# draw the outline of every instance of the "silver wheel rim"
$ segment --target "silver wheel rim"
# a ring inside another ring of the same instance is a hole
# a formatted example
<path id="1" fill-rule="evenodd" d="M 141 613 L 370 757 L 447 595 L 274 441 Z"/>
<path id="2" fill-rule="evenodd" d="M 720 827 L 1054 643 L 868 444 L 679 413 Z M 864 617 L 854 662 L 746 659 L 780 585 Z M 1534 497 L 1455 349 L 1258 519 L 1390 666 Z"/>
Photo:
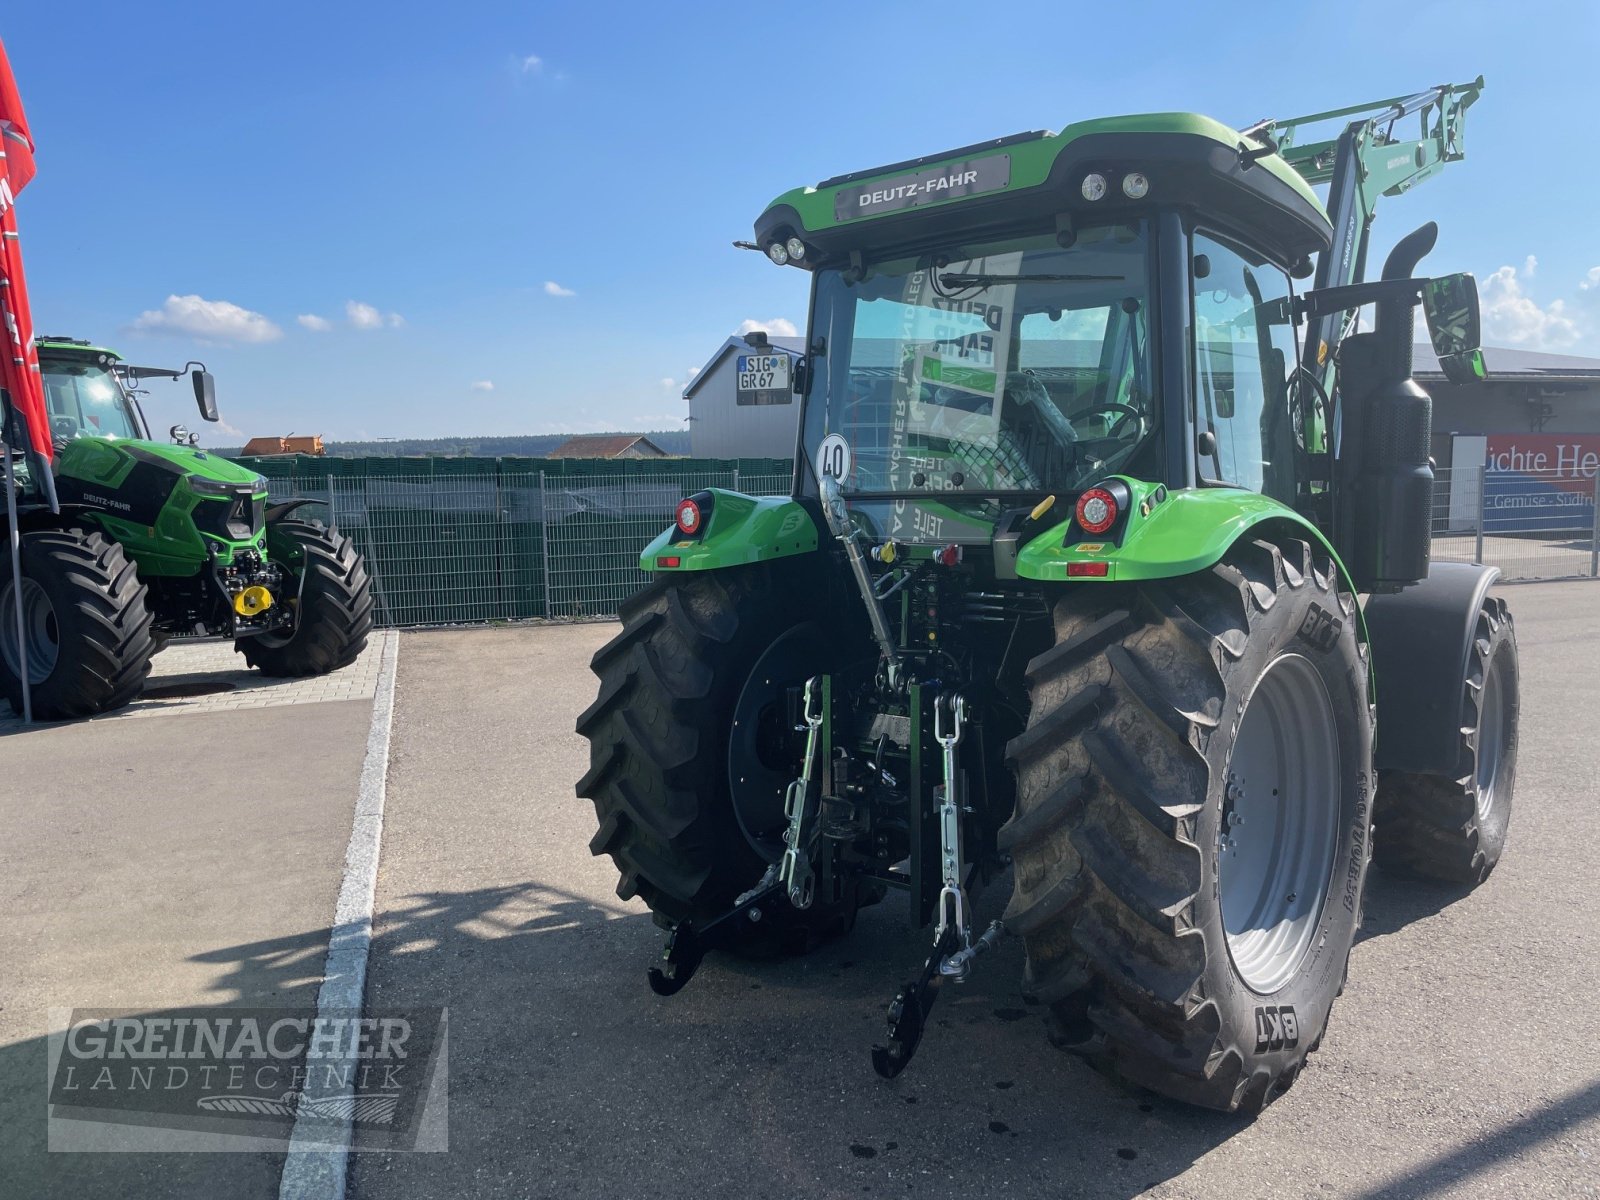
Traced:
<path id="1" fill-rule="evenodd" d="M 1292 980 L 1315 937 L 1329 890 L 1338 834 L 1341 787 L 1338 739 L 1332 703 L 1320 676 L 1305 657 L 1287 653 L 1268 665 L 1246 705 L 1230 760 L 1219 835 L 1218 882 L 1227 946 L 1239 976 L 1256 992 L 1270 995 Z"/>
<path id="2" fill-rule="evenodd" d="M 34 580 L 23 577 L 21 584 L 23 619 L 23 643 L 27 666 L 27 677 L 30 685 L 40 684 L 47 680 L 57 665 L 60 648 L 59 625 L 50 600 L 44 589 Z M 8 586 L 0 598 L 0 651 L 11 674 L 21 678 L 18 653 L 14 589 Z"/>
<path id="3" fill-rule="evenodd" d="M 1504 685 L 1503 672 L 1495 670 L 1492 662 L 1487 670 L 1481 702 L 1476 742 L 1475 800 L 1477 815 L 1480 821 L 1486 820 L 1493 806 L 1495 787 L 1503 755 L 1504 727 Z"/>

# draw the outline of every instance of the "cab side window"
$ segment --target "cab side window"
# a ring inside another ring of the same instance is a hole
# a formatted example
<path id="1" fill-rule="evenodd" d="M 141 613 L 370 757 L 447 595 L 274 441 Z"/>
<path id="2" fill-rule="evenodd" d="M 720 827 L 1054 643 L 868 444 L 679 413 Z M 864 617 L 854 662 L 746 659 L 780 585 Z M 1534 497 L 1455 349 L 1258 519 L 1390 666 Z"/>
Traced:
<path id="1" fill-rule="evenodd" d="M 1191 264 L 1196 414 L 1196 431 L 1212 434 L 1212 444 L 1203 446 L 1198 465 L 1200 478 L 1241 486 L 1292 505 L 1296 499 L 1299 450 L 1289 384 L 1298 359 L 1291 315 L 1289 277 L 1273 264 L 1207 235 L 1195 234 Z"/>

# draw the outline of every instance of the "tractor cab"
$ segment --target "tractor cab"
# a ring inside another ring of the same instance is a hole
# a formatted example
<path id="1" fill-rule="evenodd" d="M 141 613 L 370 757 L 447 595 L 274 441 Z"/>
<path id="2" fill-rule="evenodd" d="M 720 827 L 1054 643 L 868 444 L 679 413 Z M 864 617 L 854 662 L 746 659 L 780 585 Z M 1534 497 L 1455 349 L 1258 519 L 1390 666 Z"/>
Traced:
<path id="1" fill-rule="evenodd" d="M 771 258 L 814 272 L 808 396 L 800 452 L 821 475 L 840 467 L 840 489 L 877 534 L 907 541 L 983 541 L 1006 510 L 1056 497 L 1058 518 L 1090 488 L 1120 474 L 1183 488 L 1211 478 L 1296 502 L 1305 482 L 1305 391 L 1291 386 L 1298 353 L 1290 318 L 1291 274 L 1328 246 L 1332 227 L 1310 188 L 1281 162 L 1251 158 L 1235 132 L 1197 115 L 1157 114 L 1082 123 L 1056 133 L 1027 134 L 862 176 L 850 175 L 778 198 L 757 223 L 757 239 Z"/>
<path id="2" fill-rule="evenodd" d="M 203 420 L 218 421 L 214 378 L 201 363 L 189 362 L 182 369 L 139 367 L 126 363 L 116 352 L 91 345 L 87 340 L 58 337 L 39 338 L 38 345 L 52 439 L 59 451 L 79 437 L 104 437 L 150 441 L 150 430 L 136 397 L 143 382 L 153 378 L 179 379 L 191 374 L 196 402 Z M 195 445 L 197 440 L 181 425 L 174 425 L 169 433 L 176 445 Z"/>
<path id="3" fill-rule="evenodd" d="M 811 495 L 831 475 L 865 537 L 909 544 L 983 544 L 1019 523 L 1022 512 L 1078 519 L 1055 540 L 1102 545 L 1108 578 L 1127 577 L 1114 560 L 1150 512 L 1126 513 L 1141 480 L 1165 491 L 1232 487 L 1276 500 L 1338 538 L 1374 587 L 1420 578 L 1426 572 L 1427 452 L 1384 467 L 1412 482 L 1399 490 L 1409 545 L 1378 562 L 1357 543 L 1372 515 L 1335 514 L 1327 344 L 1310 345 L 1310 290 L 1296 287 L 1331 248 L 1334 226 L 1306 180 L 1266 143 L 1194 114 L 1157 114 L 1079 123 L 1054 134 L 1032 133 L 834 180 L 779 196 L 756 223 L 756 242 L 774 263 L 813 272 L 812 300 L 797 495 Z M 1409 375 L 1410 305 L 1433 294 L 1407 278 L 1410 302 L 1390 314 L 1386 364 L 1375 363 L 1344 393 L 1352 401 Z M 1474 321 L 1455 321 L 1461 351 L 1477 346 Z M 1089 495 L 1099 519 L 1075 509 Z M 1471 279 L 1455 276 L 1457 300 Z"/>

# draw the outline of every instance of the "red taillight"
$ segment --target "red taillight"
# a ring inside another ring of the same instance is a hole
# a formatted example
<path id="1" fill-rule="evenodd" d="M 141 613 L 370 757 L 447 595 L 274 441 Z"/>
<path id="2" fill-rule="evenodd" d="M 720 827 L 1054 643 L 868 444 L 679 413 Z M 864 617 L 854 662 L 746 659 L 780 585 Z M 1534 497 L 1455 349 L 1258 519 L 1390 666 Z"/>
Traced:
<path id="1" fill-rule="evenodd" d="M 1114 525 L 1119 514 L 1116 497 L 1105 488 L 1097 487 L 1088 490 L 1081 495 L 1076 505 L 1075 516 L 1080 527 L 1084 532 L 1095 535 L 1105 533 Z"/>
<path id="2" fill-rule="evenodd" d="M 699 506 L 695 500 L 687 498 L 680 501 L 676 509 L 675 519 L 678 528 L 684 535 L 692 535 L 698 532 L 701 526 L 702 517 Z"/>
<path id="3" fill-rule="evenodd" d="M 1091 561 L 1089 562 L 1070 562 L 1067 566 L 1067 576 L 1072 577 L 1107 577 L 1109 572 L 1109 563 L 1102 561 Z"/>
<path id="4" fill-rule="evenodd" d="M 657 558 L 656 563 L 657 568 L 678 568 L 681 564 L 681 556 L 661 556 Z"/>

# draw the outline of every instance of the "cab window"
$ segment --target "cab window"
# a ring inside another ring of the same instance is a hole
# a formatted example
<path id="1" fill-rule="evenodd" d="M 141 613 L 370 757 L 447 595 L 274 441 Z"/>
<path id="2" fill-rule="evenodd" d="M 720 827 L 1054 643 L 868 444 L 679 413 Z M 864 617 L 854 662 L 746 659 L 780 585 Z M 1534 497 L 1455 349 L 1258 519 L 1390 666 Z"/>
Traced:
<path id="1" fill-rule="evenodd" d="M 1196 427 L 1202 438 L 1198 467 L 1201 479 L 1240 486 L 1291 504 L 1296 500 L 1298 445 L 1290 382 L 1298 359 L 1291 316 L 1289 276 L 1272 263 L 1214 237 L 1195 234 L 1191 261 Z"/>

